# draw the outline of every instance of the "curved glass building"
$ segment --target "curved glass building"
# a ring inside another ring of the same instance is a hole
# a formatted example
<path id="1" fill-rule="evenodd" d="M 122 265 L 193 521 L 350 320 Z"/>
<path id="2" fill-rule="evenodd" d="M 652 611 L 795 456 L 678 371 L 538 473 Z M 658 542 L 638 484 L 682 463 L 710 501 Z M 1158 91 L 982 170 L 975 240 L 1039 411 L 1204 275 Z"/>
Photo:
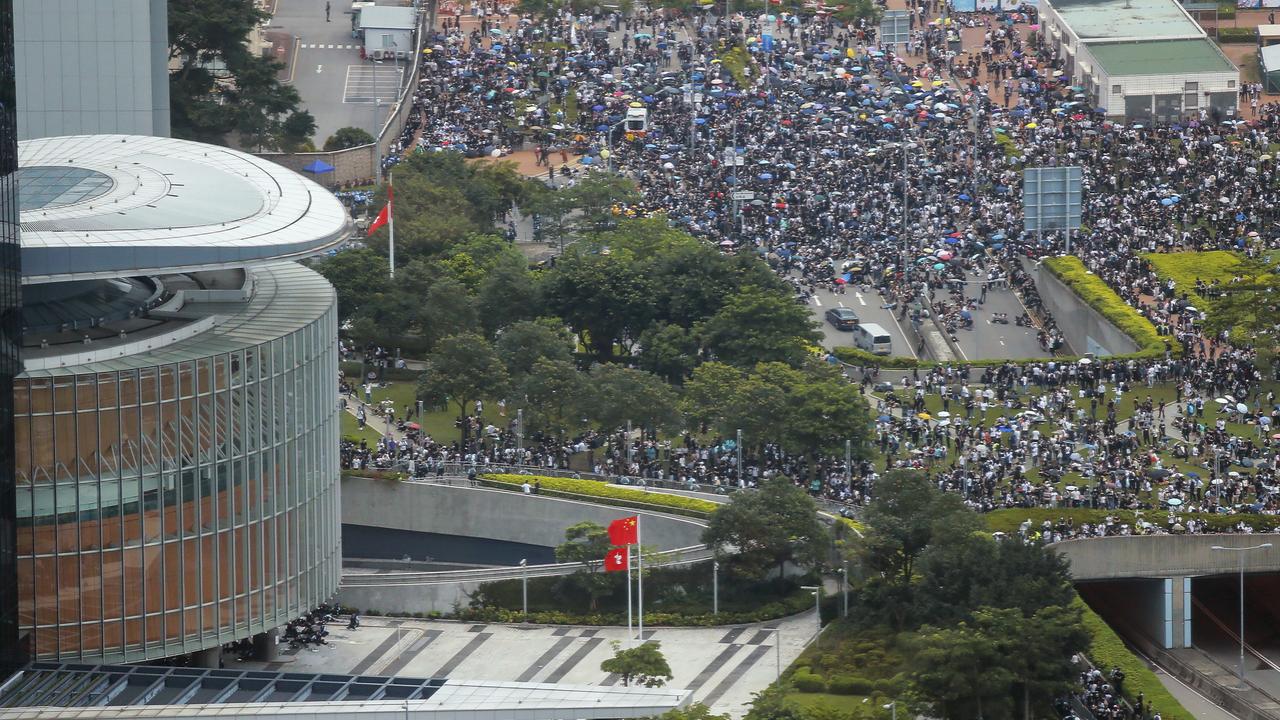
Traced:
<path id="1" fill-rule="evenodd" d="M 285 169 L 234 151 L 170 139 L 111 136 L 38 140 L 20 143 L 22 254 L 31 263 L 23 278 L 22 339 L 25 370 L 14 382 L 18 619 L 33 658 L 103 662 L 139 661 L 204 651 L 271 631 L 331 597 L 340 577 L 336 297 L 321 276 L 285 258 L 319 252 L 350 235 L 346 213 L 329 192 Z"/>

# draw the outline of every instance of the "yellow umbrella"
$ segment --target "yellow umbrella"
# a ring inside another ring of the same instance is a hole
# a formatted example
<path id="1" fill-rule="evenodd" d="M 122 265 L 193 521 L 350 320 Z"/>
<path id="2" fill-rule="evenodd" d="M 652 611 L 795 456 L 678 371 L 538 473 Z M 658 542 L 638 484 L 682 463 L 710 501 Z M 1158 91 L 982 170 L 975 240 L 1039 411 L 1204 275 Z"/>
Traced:
<path id="1" fill-rule="evenodd" d="M 914 87 L 923 87 L 923 82 L 919 80 L 916 80 L 910 83 Z"/>
<path id="2" fill-rule="evenodd" d="M 1038 127 L 1038 125 L 1034 122 L 1030 122 L 1032 123 L 1028 123 L 1025 127 L 1028 129 L 1034 129 Z"/>
<path id="3" fill-rule="evenodd" d="M 924 420 L 933 420 L 932 416 L 926 412 L 922 412 L 917 415 L 918 418 Z"/>

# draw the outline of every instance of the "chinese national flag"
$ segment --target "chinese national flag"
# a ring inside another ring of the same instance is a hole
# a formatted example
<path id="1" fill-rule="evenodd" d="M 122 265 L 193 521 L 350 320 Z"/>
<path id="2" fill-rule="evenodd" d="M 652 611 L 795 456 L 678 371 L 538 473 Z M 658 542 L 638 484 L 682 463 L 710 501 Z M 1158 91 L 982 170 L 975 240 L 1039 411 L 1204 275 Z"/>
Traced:
<path id="1" fill-rule="evenodd" d="M 392 211 L 393 199 L 393 190 L 391 185 L 388 185 L 388 201 L 368 228 L 365 236 L 370 236 L 377 230 L 388 223 Z"/>
<path id="2" fill-rule="evenodd" d="M 629 569 L 629 551 L 625 548 L 620 547 L 610 548 L 610 550 L 604 559 L 604 568 L 605 572 L 626 571 Z"/>
<path id="3" fill-rule="evenodd" d="M 617 546 L 622 546 L 636 544 L 638 540 L 638 516 L 632 516 L 619 519 L 613 521 L 608 528 L 608 532 L 611 544 Z"/>

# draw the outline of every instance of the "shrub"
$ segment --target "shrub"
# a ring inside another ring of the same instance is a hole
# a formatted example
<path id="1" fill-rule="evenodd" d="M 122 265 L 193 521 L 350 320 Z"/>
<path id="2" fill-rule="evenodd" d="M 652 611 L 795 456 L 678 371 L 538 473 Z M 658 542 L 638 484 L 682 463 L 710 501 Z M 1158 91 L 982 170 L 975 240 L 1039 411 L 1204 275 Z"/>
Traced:
<path id="1" fill-rule="evenodd" d="M 819 693 L 827 691 L 827 684 L 822 678 L 814 674 L 807 668 L 802 668 L 795 672 L 792 678 L 792 682 L 795 688 L 800 692 Z"/>
<path id="2" fill-rule="evenodd" d="M 915 358 L 898 356 L 888 356 L 876 355 L 858 348 L 845 346 L 833 348 L 832 353 L 841 361 L 849 364 L 863 366 L 872 366 L 886 368 L 915 368 L 927 363 L 923 363 Z"/>
<path id="3" fill-rule="evenodd" d="M 646 509 L 696 517 L 704 517 L 715 511 L 720 504 L 702 499 L 663 493 L 653 493 L 594 480 L 508 474 L 485 474 L 479 479 L 482 486 L 519 491 L 525 482 L 540 483 L 541 493 L 550 496 L 577 499 L 585 498 L 604 504 L 631 508 Z"/>
<path id="4" fill-rule="evenodd" d="M 828 682 L 828 691 L 834 694 L 868 696 L 875 688 L 875 683 L 865 678 L 851 675 L 837 675 Z"/>
<path id="5" fill-rule="evenodd" d="M 1254 28 L 1218 28 L 1217 40 L 1221 44 L 1241 44 L 1254 43 L 1257 39 L 1257 35 Z"/>
<path id="6" fill-rule="evenodd" d="M 1088 271 L 1076 256 L 1045 258 L 1043 265 L 1082 299 L 1086 303 L 1134 341 L 1140 347 L 1139 351 L 1130 354 L 1114 356 L 1114 358 L 1158 358 L 1164 355 L 1165 341 L 1159 336 L 1153 324 L 1130 306 L 1100 278 Z"/>
<path id="7" fill-rule="evenodd" d="M 720 57 L 722 67 L 729 71 L 740 89 L 745 89 L 750 86 L 751 80 L 745 69 L 753 65 L 752 60 L 746 49 L 741 46 L 735 46 Z"/>
<path id="8" fill-rule="evenodd" d="M 1162 717 L 1171 720 L 1192 720 L 1193 716 L 1172 696 L 1143 660 L 1131 652 L 1105 621 L 1092 610 L 1078 595 L 1073 601 L 1082 609 L 1084 625 L 1091 637 L 1088 655 L 1096 667 L 1104 670 L 1119 666 L 1125 675 L 1123 686 L 1125 695 L 1132 701 L 1140 691 L 1153 711 L 1159 711 Z"/>

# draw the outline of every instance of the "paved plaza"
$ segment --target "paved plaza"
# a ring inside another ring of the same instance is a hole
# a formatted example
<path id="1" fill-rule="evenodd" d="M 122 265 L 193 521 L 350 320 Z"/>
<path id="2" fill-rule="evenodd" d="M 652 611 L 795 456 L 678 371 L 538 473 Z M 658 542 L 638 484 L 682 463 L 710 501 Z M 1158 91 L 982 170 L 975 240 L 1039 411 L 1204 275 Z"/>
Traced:
<path id="1" fill-rule="evenodd" d="M 271 663 L 239 662 L 235 667 L 286 671 L 417 677 L 449 676 L 461 679 L 608 686 L 620 683 L 619 677 L 600 671 L 600 663 L 613 655 L 612 642 L 626 642 L 627 629 L 616 627 L 525 626 L 386 618 L 365 618 L 357 631 L 348 631 L 342 623 L 332 623 L 328 646 L 281 651 L 279 661 Z M 715 712 L 743 716 L 753 695 L 775 680 L 778 672 L 797 657 L 814 635 L 813 611 L 769 623 L 708 628 L 645 628 L 645 638 L 659 642 L 675 676 L 668 686 L 692 691 L 694 701 L 709 704 Z"/>

